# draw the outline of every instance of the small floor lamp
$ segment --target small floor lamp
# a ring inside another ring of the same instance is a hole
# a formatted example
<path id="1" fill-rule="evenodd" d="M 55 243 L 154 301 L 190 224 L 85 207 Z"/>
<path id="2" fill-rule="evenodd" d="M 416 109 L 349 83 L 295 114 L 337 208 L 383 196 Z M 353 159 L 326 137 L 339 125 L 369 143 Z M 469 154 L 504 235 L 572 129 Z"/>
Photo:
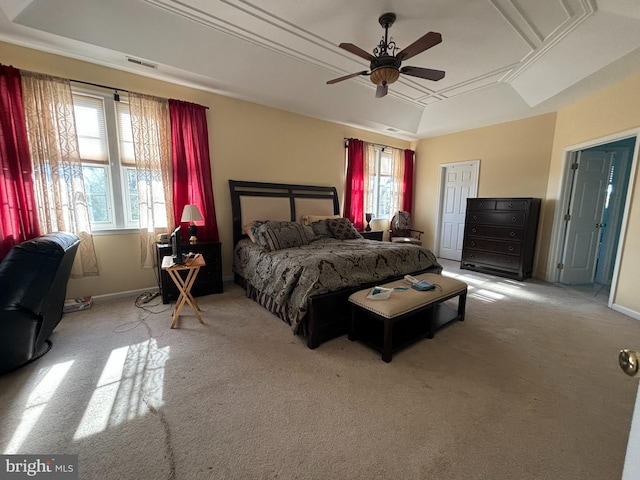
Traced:
<path id="1" fill-rule="evenodd" d="M 193 204 L 185 205 L 182 214 L 181 222 L 190 222 L 188 229 L 190 236 L 189 241 L 191 245 L 197 243 L 197 239 L 196 235 L 197 231 L 197 225 L 193 222 L 198 221 L 202 221 L 203 219 L 202 215 L 197 205 Z"/>

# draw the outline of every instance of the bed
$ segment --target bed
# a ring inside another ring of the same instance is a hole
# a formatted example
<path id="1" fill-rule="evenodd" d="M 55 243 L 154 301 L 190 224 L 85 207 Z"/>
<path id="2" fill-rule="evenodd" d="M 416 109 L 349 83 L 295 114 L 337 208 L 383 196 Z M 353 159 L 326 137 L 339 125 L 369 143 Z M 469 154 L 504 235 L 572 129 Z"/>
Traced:
<path id="1" fill-rule="evenodd" d="M 352 292 L 402 278 L 405 274 L 441 273 L 442 268 L 431 251 L 421 246 L 378 241 L 352 237 L 357 234 L 349 222 L 339 217 L 340 209 L 336 187 L 256 182 L 229 180 L 232 211 L 234 252 L 233 265 L 234 281 L 245 289 L 247 296 L 260 304 L 289 325 L 294 334 L 306 337 L 308 347 L 314 349 L 325 341 L 348 333 L 350 314 L 348 298 Z M 304 225 L 303 220 L 311 220 L 310 225 Z"/>

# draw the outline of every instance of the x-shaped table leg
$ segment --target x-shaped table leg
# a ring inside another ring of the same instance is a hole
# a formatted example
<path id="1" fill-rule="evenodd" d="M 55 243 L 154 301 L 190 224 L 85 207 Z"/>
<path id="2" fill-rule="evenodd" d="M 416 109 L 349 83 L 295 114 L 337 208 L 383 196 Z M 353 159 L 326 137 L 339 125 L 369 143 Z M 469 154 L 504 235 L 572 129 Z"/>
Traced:
<path id="1" fill-rule="evenodd" d="M 194 283 L 200 267 L 188 268 L 187 278 L 183 279 L 178 272 L 182 269 L 168 269 L 168 272 L 179 291 L 179 296 L 174 309 L 173 315 L 172 330 L 176 326 L 178 318 L 182 309 L 187 302 L 194 312 L 200 323 L 204 324 L 204 323 L 199 313 L 200 308 L 190 292 Z"/>

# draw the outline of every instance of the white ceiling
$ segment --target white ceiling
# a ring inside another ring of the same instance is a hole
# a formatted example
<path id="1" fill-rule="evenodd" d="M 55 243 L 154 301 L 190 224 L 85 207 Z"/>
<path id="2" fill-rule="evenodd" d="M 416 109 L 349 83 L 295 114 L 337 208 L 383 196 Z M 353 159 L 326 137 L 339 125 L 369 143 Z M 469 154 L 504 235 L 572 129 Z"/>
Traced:
<path id="1" fill-rule="evenodd" d="M 0 0 L 0 40 L 183 84 L 314 117 L 410 140 L 546 113 L 640 68 L 640 0 L 631 0 L 284 0 Z M 389 10 L 398 17 L 388 32 L 401 50 L 429 31 L 442 33 L 442 43 L 406 61 L 406 65 L 446 70 L 445 78 L 437 82 L 402 75 L 384 98 L 375 98 L 375 86 L 365 75 L 329 86 L 327 80 L 368 69 L 368 62 L 336 46 L 341 42 L 352 43 L 371 53 L 385 33 L 377 18 Z M 128 63 L 127 56 L 157 65 L 155 69 Z"/>

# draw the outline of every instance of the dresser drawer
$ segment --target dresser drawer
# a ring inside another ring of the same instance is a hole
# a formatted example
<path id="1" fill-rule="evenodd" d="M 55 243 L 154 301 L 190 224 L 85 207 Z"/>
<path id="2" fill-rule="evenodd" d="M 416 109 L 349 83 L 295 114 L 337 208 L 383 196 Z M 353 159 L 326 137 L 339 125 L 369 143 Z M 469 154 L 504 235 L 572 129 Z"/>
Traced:
<path id="1" fill-rule="evenodd" d="M 500 253 L 514 255 L 520 255 L 522 246 L 521 242 L 508 242 L 483 238 L 479 238 L 469 237 L 467 240 L 465 245 L 470 249 L 477 250 L 482 250 L 496 253 Z"/>
<path id="2" fill-rule="evenodd" d="M 495 210 L 496 206 L 496 200 L 483 199 L 481 200 L 472 199 L 468 199 L 468 209 L 473 210 Z"/>
<path id="3" fill-rule="evenodd" d="M 525 224 L 526 214 L 525 212 L 518 212 L 516 211 L 512 212 L 490 211 L 479 211 L 475 212 L 470 212 L 467 219 L 468 223 L 473 224 L 509 225 L 522 226 Z"/>
<path id="4" fill-rule="evenodd" d="M 517 271 L 520 267 L 520 260 L 518 256 L 512 256 L 474 250 L 467 250 L 463 252 L 462 261 L 463 268 L 465 266 L 496 268 L 503 270 Z"/>
<path id="5" fill-rule="evenodd" d="M 496 209 L 499 210 L 520 211 L 524 211 L 528 210 L 529 202 L 526 200 L 500 200 L 496 202 Z"/>
<path id="6" fill-rule="evenodd" d="M 474 236 L 496 239 L 519 241 L 523 240 L 523 229 L 518 227 L 513 228 L 509 227 L 494 226 L 488 225 L 479 225 L 471 224 L 466 226 L 465 236 Z"/>

